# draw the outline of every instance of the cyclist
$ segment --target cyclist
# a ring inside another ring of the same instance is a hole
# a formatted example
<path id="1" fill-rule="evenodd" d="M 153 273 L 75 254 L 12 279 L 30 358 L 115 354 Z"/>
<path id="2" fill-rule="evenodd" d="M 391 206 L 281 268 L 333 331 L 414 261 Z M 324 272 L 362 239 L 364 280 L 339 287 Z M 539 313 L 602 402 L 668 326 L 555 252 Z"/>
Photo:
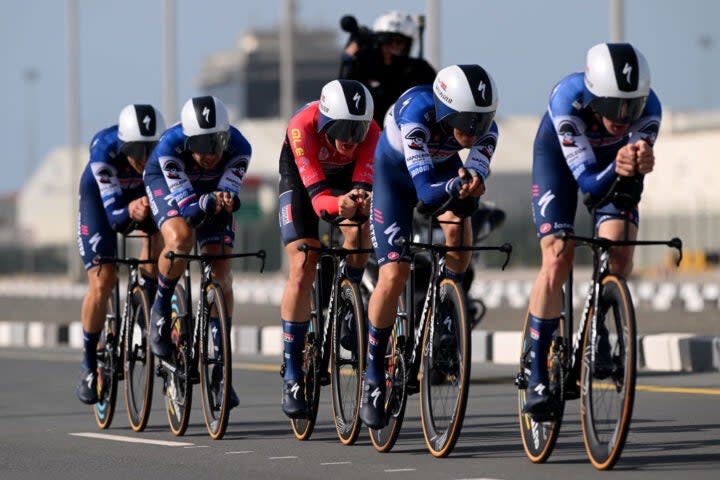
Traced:
<path id="1" fill-rule="evenodd" d="M 578 189 L 596 199 L 605 197 L 617 176 L 629 178 L 650 173 L 654 166 L 653 145 L 659 130 L 661 115 L 661 104 L 650 86 L 650 73 L 645 57 L 632 45 L 625 43 L 604 43 L 593 46 L 587 53 L 585 71 L 566 75 L 552 90 L 547 111 L 540 124 L 534 143 L 532 201 L 533 215 L 542 254 L 542 264 L 530 294 L 528 319 L 531 336 L 531 374 L 526 394 L 525 413 L 537 416 L 547 415 L 553 408 L 548 392 L 547 355 L 553 332 L 557 327 L 561 313 L 562 287 L 573 262 L 574 246 L 570 241 L 563 251 L 563 243 L 552 235 L 560 230 L 573 231 Z M 593 220 L 601 237 L 617 240 L 622 239 L 625 232 L 624 214 L 630 212 L 629 239 L 636 239 L 639 216 L 636 205 L 641 189 L 639 182 L 632 193 L 637 200 L 630 206 L 611 203 L 598 209 Z M 611 250 L 610 269 L 624 276 L 629 275 L 632 269 L 633 247 L 618 247 Z M 599 362 L 608 355 L 606 340 L 600 342 Z"/>
<path id="2" fill-rule="evenodd" d="M 115 257 L 117 250 L 117 232 L 126 232 L 137 227 L 152 236 L 152 241 L 143 238 L 142 258 L 152 255 L 156 256 L 160 248 L 160 238 L 151 217 L 148 200 L 145 194 L 142 179 L 142 173 L 147 159 L 165 128 L 165 122 L 161 113 L 151 105 L 131 104 L 121 109 L 117 125 L 103 129 L 94 136 L 90 145 L 90 159 L 80 179 L 78 228 L 77 237 L 79 250 L 87 273 L 88 290 L 83 300 L 81 314 L 83 330 L 83 356 L 80 380 L 76 392 L 79 399 L 85 404 L 93 404 L 98 401 L 96 348 L 103 325 L 108 300 L 116 283 L 116 272 L 114 268 L 99 268 L 96 257 Z M 141 275 L 150 300 L 154 297 L 157 286 L 154 268 L 150 265 L 140 265 Z M 148 251 L 151 244 L 154 252 Z"/>
<path id="3" fill-rule="evenodd" d="M 340 78 L 359 80 L 370 90 L 375 103 L 374 118 L 379 125 L 383 126 L 385 115 L 388 109 L 402 93 L 413 86 L 432 83 L 436 73 L 433 67 L 425 60 L 409 56 L 413 41 L 417 34 L 418 27 L 410 15 L 397 11 L 390 11 L 377 18 L 373 26 L 372 42 L 352 38 L 344 51 Z"/>
<path id="4" fill-rule="evenodd" d="M 170 251 L 186 254 L 190 253 L 196 240 L 203 253 L 220 254 L 234 247 L 234 228 L 233 213 L 240 207 L 239 192 L 250 161 L 251 146 L 244 136 L 230 124 L 226 107 L 218 98 L 211 96 L 189 98 L 181 110 L 181 122 L 173 126 L 163 135 L 146 168 L 144 179 L 153 215 L 163 237 L 165 246 L 158 260 L 158 291 L 151 310 L 151 348 L 158 357 L 169 357 L 174 349 L 171 339 L 171 301 L 174 289 L 187 263 L 179 258 L 171 262 L 164 255 Z M 233 303 L 232 279 L 229 259 L 223 259 L 213 262 L 213 277 L 222 286 L 229 321 L 232 315 Z M 230 384 L 230 408 L 237 406 L 240 402 Z M 211 331 L 218 336 L 221 328 L 211 326 L 220 321 L 210 313 Z M 222 343 L 217 337 L 213 342 L 216 346 Z"/>
<path id="5" fill-rule="evenodd" d="M 453 202 L 439 219 L 460 221 L 459 213 L 470 213 L 485 190 L 485 180 L 498 138 L 498 131 L 494 118 L 498 103 L 497 89 L 491 75 L 479 65 L 452 65 L 439 71 L 432 85 L 413 87 L 400 96 L 388 117 L 375 154 L 374 194 L 372 202 L 371 237 L 379 267 L 379 278 L 368 304 L 369 334 L 366 368 L 363 381 L 360 416 L 364 423 L 373 429 L 385 426 L 384 410 L 385 386 L 384 358 L 388 340 L 396 314 L 397 300 L 409 275 L 409 256 L 393 242 L 400 237 L 410 238 L 414 207 L 418 200 L 435 209 L 452 198 Z M 460 284 L 470 261 L 470 252 L 449 252 L 444 275 Z M 463 239 L 458 225 L 442 225 L 446 245 L 470 245 L 472 232 L 470 218 L 465 218 Z M 463 149 L 470 149 L 464 165 L 457 153 Z"/>
<path id="6" fill-rule="evenodd" d="M 368 215 L 373 178 L 373 155 L 380 130 L 373 118 L 373 100 L 367 88 L 354 80 L 333 80 L 322 88 L 320 100 L 307 104 L 290 119 L 279 162 L 279 223 L 289 267 L 288 279 L 281 302 L 281 316 L 284 346 L 284 365 L 282 409 L 290 418 L 301 418 L 307 414 L 302 367 L 305 338 L 309 323 L 311 291 L 318 255 L 311 253 L 307 256 L 297 248 L 303 243 L 319 248 L 318 218 L 323 210 L 330 214 L 351 218 L 357 214 Z M 352 281 L 360 282 L 368 254 L 349 255 L 346 274 Z M 341 227 L 345 248 L 358 248 L 358 232 L 356 227 Z M 368 223 L 362 226 L 360 247 L 370 247 Z"/>

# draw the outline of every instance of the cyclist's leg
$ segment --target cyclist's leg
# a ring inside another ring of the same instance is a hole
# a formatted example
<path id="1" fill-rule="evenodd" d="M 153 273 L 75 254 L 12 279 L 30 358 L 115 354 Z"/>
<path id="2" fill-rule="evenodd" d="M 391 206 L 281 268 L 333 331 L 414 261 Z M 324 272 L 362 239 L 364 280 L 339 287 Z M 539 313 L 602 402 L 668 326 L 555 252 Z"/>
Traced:
<path id="1" fill-rule="evenodd" d="M 613 240 L 622 240 L 626 238 L 625 233 L 625 220 L 611 214 L 611 212 L 615 208 L 611 206 L 602 209 L 597 215 L 598 231 L 599 236 Z M 623 246 L 621 247 L 613 247 L 610 251 L 609 270 L 626 278 L 629 276 L 633 268 L 633 264 L 634 246 Z M 636 240 L 639 224 L 637 209 L 630 214 L 630 220 L 627 225 L 627 240 Z"/>
<path id="2" fill-rule="evenodd" d="M 103 326 L 108 300 L 116 283 L 116 270 L 114 265 L 105 265 L 101 269 L 94 260 L 97 255 L 104 257 L 113 257 L 116 253 L 117 242 L 116 237 L 107 220 L 97 186 L 94 181 L 83 178 L 81 182 L 81 191 L 79 209 L 78 236 L 78 245 L 81 257 L 87 272 L 88 289 L 81 306 L 81 319 L 83 331 L 83 358 L 81 366 L 81 376 L 77 390 L 77 395 L 83 403 L 92 404 L 97 402 L 97 370 L 96 348 Z"/>
<path id="3" fill-rule="evenodd" d="M 302 394 L 305 390 L 303 364 L 305 344 L 310 318 L 312 287 L 315 276 L 315 267 L 319 258 L 316 252 L 302 252 L 297 249 L 303 244 L 319 248 L 318 218 L 314 210 L 309 196 L 300 178 L 291 153 L 284 148 L 280 161 L 280 193 L 278 206 L 281 235 L 288 261 L 288 279 L 282 294 L 280 313 L 283 332 L 284 357 L 283 362 L 284 366 L 282 404 L 282 411 L 291 418 L 306 415 L 307 407 L 306 396 Z"/>
<path id="4" fill-rule="evenodd" d="M 554 233 L 564 230 L 573 230 L 577 198 L 577 184 L 566 163 L 554 131 L 550 125 L 550 131 L 541 129 L 535 141 L 533 168 L 533 197 L 532 201 L 533 215 L 542 256 L 541 268 L 535 280 L 530 294 L 528 326 L 531 332 L 531 372 L 526 395 L 525 412 L 543 414 L 552 408 L 548 390 L 547 354 L 562 311 L 562 287 L 571 269 L 574 253 L 574 246 L 571 241 L 566 244 L 554 238 Z"/>
<path id="5" fill-rule="evenodd" d="M 150 238 L 143 238 L 141 247 L 140 258 L 145 259 L 150 258 L 157 259 L 163 247 L 162 236 L 153 222 L 152 228 L 143 229 Z M 143 264 L 139 266 L 142 281 L 142 285 L 147 295 L 148 300 L 152 306 L 157 289 L 157 264 L 152 264 Z"/>

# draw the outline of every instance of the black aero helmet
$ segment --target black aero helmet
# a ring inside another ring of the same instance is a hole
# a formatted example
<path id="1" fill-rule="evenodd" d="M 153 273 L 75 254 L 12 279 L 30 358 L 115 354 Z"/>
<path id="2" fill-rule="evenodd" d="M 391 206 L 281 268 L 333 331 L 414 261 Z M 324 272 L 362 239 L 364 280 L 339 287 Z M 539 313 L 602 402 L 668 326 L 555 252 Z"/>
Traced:
<path id="1" fill-rule="evenodd" d="M 617 122 L 627 123 L 637 120 L 643 112 L 650 89 L 650 74 L 648 64 L 642 53 L 628 43 L 604 43 L 593 46 L 587 53 L 584 80 L 587 93 L 586 103 L 595 111 L 602 116 Z"/>
<path id="2" fill-rule="evenodd" d="M 332 141 L 339 140 L 354 143 L 360 143 L 365 139 L 371 122 L 373 118 L 374 105 L 372 97 L 368 89 L 360 82 L 353 80 L 333 80 L 325 85 L 322 89 L 319 104 L 319 117 L 317 127 L 317 132 L 324 132 Z"/>

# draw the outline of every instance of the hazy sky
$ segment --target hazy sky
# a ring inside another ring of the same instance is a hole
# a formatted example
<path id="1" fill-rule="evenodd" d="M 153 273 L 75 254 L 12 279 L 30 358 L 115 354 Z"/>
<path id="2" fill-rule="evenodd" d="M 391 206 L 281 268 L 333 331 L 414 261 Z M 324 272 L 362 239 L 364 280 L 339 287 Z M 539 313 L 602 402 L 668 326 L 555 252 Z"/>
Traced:
<path id="1" fill-rule="evenodd" d="M 500 114 L 543 113 L 551 86 L 565 74 L 582 69 L 586 50 L 594 44 L 608 40 L 610 0 L 441 0 L 441 67 L 453 63 L 480 63 L 494 75 L 500 94 Z M 0 108 L 0 143 L 3 147 L 0 194 L 18 190 L 29 171 L 53 148 L 67 143 L 67 63 L 64 0 L 0 0 Z M 163 0 L 78 0 L 80 32 L 81 140 L 86 145 L 95 132 L 116 122 L 120 108 L 129 103 L 152 103 L 162 109 L 163 94 L 162 41 Z M 652 74 L 652 84 L 666 109 L 720 108 L 720 96 L 716 87 L 720 74 L 720 0 L 625 0 L 626 40 L 635 44 L 648 58 Z M 241 33 L 254 27 L 271 27 L 277 23 L 281 0 L 177 0 L 178 108 L 187 98 L 200 93 L 194 85 L 204 57 L 213 52 L 232 49 Z M 338 46 L 347 38 L 338 25 L 341 16 L 352 12 L 362 24 L 371 24 L 376 16 L 392 8 L 415 14 L 424 12 L 426 1 L 365 0 L 350 2 L 342 0 L 296 0 L 298 19 L 304 26 L 329 26 L 338 28 Z M 37 78 L 29 84 L 23 79 L 28 71 L 37 71 Z"/>

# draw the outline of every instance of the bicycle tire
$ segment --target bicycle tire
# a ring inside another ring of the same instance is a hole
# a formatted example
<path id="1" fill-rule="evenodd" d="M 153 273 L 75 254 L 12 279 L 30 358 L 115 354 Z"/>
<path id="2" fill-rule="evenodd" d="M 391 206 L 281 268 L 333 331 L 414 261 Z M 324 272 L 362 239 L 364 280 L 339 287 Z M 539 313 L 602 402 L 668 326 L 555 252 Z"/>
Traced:
<path id="1" fill-rule="evenodd" d="M 412 345 L 412 340 L 409 336 L 408 324 L 404 296 L 401 295 L 398 302 L 398 312 L 385 356 L 386 388 L 386 397 L 385 408 L 387 423 L 383 429 L 369 429 L 371 441 L 376 451 L 383 453 L 388 452 L 392 449 L 396 442 L 402 427 L 407 401 L 407 345 Z"/>
<path id="2" fill-rule="evenodd" d="M 306 400 L 308 407 L 308 415 L 304 418 L 290 418 L 291 427 L 296 438 L 301 441 L 308 440 L 313 433 L 319 407 L 320 379 L 321 350 L 320 345 L 322 334 L 319 323 L 319 317 L 322 313 L 316 304 L 315 297 L 315 286 L 313 285 L 311 296 L 311 303 L 310 320 L 306 336 L 305 347 L 303 354 L 303 364 Z"/>
<path id="3" fill-rule="evenodd" d="M 331 373 L 333 419 L 338 437 L 343 445 L 352 445 L 357 439 L 362 423 L 359 417 L 359 412 L 361 395 L 362 377 L 365 361 L 365 343 L 367 338 L 365 312 L 359 287 L 353 282 L 345 278 L 340 281 L 337 302 L 337 309 L 335 313 L 332 340 Z M 341 344 L 341 323 L 346 321 L 353 322 L 354 335 L 351 335 L 352 345 L 351 350 L 346 350 Z"/>
<path id="4" fill-rule="evenodd" d="M 202 408 L 208 433 L 212 439 L 217 440 L 222 438 L 226 431 L 229 419 L 229 394 L 232 383 L 232 360 L 230 336 L 230 328 L 223 291 L 220 285 L 214 282 L 207 286 L 205 292 L 207 304 L 207 311 L 209 315 L 217 315 L 219 334 L 216 338 L 212 334 L 213 326 L 208 318 L 200 335 L 200 365 L 199 363 L 202 403 Z M 215 344 L 216 339 L 220 341 L 220 345 Z"/>
<path id="5" fill-rule="evenodd" d="M 154 382 L 154 357 L 150 347 L 149 338 L 149 303 L 147 295 L 142 287 L 136 285 L 132 290 L 130 299 L 131 303 L 127 307 L 129 311 L 127 317 L 129 322 L 126 327 L 124 348 L 125 390 L 125 401 L 128 418 L 132 431 L 141 432 L 146 426 L 151 412 Z"/>
<path id="6" fill-rule="evenodd" d="M 123 367 L 119 366 L 118 349 L 118 339 L 120 328 L 120 321 L 118 317 L 118 309 L 113 300 L 117 297 L 114 289 L 108 301 L 103 327 L 96 347 L 98 380 L 97 387 L 99 401 L 93 407 L 96 423 L 100 429 L 108 429 L 112 422 L 116 408 L 116 401 L 119 376 L 118 369 Z"/>
<path id="7" fill-rule="evenodd" d="M 529 415 L 523 413 L 526 391 L 523 387 L 518 389 L 518 415 L 523 447 L 528 459 L 535 463 L 543 463 L 549 458 L 553 451 L 561 428 L 565 406 L 564 389 L 564 365 L 566 365 L 566 356 L 567 349 L 563 348 L 560 343 L 565 341 L 565 325 L 561 318 L 557 329 L 553 334 L 553 340 L 550 347 L 547 359 L 550 389 L 553 393 L 556 403 L 556 409 L 552 418 L 545 421 L 536 421 Z M 522 334 L 520 366 L 522 371 L 526 377 L 530 375 L 530 365 L 529 352 L 531 339 L 528 324 L 528 314 L 526 314 Z"/>
<path id="8" fill-rule="evenodd" d="M 607 377 L 597 378 L 600 374 L 593 361 L 597 354 L 597 348 L 592 341 L 592 328 L 587 328 L 583 340 L 583 360 L 581 370 L 581 400 L 580 407 L 582 431 L 587 454 L 593 466 L 599 470 L 610 470 L 619 459 L 622 453 L 630 426 L 633 410 L 636 375 L 636 322 L 633 304 L 626 282 L 621 276 L 610 274 L 602 278 L 598 308 L 598 325 L 602 324 L 607 329 L 610 357 L 612 367 Z M 613 322 L 609 321 L 609 312 L 612 312 Z"/>
<path id="9" fill-rule="evenodd" d="M 171 360 L 176 370 L 175 373 L 166 372 L 164 388 L 166 410 L 170 431 L 177 436 L 183 436 L 188 426 L 192 403 L 192 386 L 190 348 L 192 340 L 191 312 L 187 302 L 187 295 L 184 287 L 179 282 L 175 288 L 171 302 L 171 337 L 176 346 L 175 351 Z"/>
<path id="10" fill-rule="evenodd" d="M 433 457 L 445 457 L 451 453 L 462 429 L 467 403 L 470 373 L 471 349 L 464 297 L 458 285 L 452 280 L 445 278 L 440 281 L 435 311 L 431 308 L 428 312 L 430 322 L 426 322 L 423 340 L 420 391 L 420 404 L 421 422 L 426 445 Z M 439 318 L 439 314 L 444 315 L 433 328 L 432 322 Z M 442 329 L 448 339 L 441 341 Z M 433 372 L 442 372 L 440 378 Z"/>

